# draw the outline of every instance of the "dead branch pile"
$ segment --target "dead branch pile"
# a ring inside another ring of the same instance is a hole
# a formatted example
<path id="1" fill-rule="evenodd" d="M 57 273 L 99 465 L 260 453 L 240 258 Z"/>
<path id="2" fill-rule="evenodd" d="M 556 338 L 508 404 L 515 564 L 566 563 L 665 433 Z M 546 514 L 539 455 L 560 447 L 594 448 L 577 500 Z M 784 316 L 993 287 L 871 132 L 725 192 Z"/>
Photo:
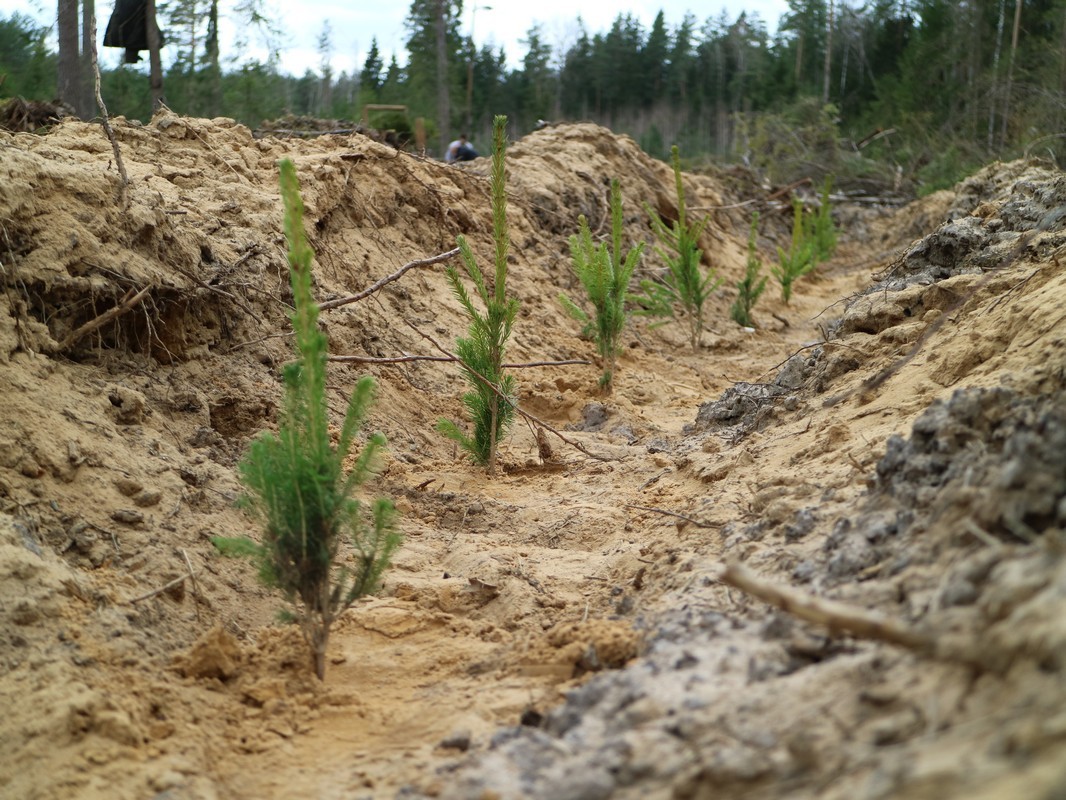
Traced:
<path id="1" fill-rule="evenodd" d="M 71 115 L 69 109 L 59 103 L 36 101 L 28 101 L 20 97 L 15 97 L 0 106 L 0 128 L 12 132 L 27 132 L 31 133 L 58 123 L 63 117 Z"/>

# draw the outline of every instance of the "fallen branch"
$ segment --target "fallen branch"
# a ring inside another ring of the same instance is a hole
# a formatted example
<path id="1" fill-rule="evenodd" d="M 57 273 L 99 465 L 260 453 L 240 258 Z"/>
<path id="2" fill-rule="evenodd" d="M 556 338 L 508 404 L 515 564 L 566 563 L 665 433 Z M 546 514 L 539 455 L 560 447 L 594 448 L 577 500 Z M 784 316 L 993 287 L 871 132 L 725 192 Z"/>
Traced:
<path id="1" fill-rule="evenodd" d="M 230 353 L 240 348 L 265 341 L 278 338 L 286 338 L 294 336 L 294 332 L 290 331 L 289 332 L 264 336 L 257 339 L 240 342 L 230 347 L 226 352 Z"/>
<path id="2" fill-rule="evenodd" d="M 127 601 L 130 605 L 154 597 L 167 591 L 179 585 L 191 577 L 191 573 L 186 573 L 172 580 L 163 586 Z"/>
<path id="3" fill-rule="evenodd" d="M 894 134 L 898 131 L 894 128 L 885 129 L 879 128 L 855 144 L 856 150 L 862 150 L 871 143 Z"/>
<path id="4" fill-rule="evenodd" d="M 386 365 L 425 361 L 450 363 L 459 360 L 451 357 L 441 356 L 407 355 L 396 357 L 373 357 L 353 355 L 329 355 L 326 360 L 331 362 L 375 364 Z"/>
<path id="5" fill-rule="evenodd" d="M 338 128 L 327 130 L 297 129 L 256 129 L 255 133 L 260 136 L 266 135 L 278 137 L 287 136 L 291 136 L 303 138 L 309 138 L 326 135 L 349 135 L 357 133 L 365 133 L 365 129 L 357 128 Z"/>
<path id="6" fill-rule="evenodd" d="M 795 189 L 801 186 L 813 184 L 811 177 L 807 177 L 796 181 L 778 189 L 765 197 L 762 201 L 768 203 L 778 199 L 790 193 Z"/>
<path id="7" fill-rule="evenodd" d="M 199 612 L 198 603 L 199 589 L 191 562 L 186 551 L 182 548 L 181 552 L 187 568 L 187 572 L 172 580 L 163 586 L 126 601 L 130 604 L 134 604 L 159 595 L 168 591 L 181 584 L 187 579 L 191 581 L 194 592 L 194 603 L 196 603 L 196 610 L 198 620 L 199 618 Z"/>
<path id="8" fill-rule="evenodd" d="M 674 517 L 693 524 L 702 528 L 717 528 L 722 527 L 721 524 L 702 522 L 694 518 L 678 513 L 658 508 L 626 503 L 623 507 Z"/>
<path id="9" fill-rule="evenodd" d="M 409 270 L 421 267 L 429 266 L 446 261 L 460 254 L 460 249 L 456 247 L 446 252 L 424 259 L 409 262 L 393 273 L 379 280 L 366 289 L 352 295 L 324 302 L 319 305 L 319 310 L 323 311 L 359 301 L 369 296 L 387 284 L 400 278 Z"/>
<path id="10" fill-rule="evenodd" d="M 461 361 L 457 357 L 449 356 L 407 355 L 396 357 L 375 357 L 352 355 L 332 355 L 327 357 L 327 361 L 338 362 L 376 364 L 389 365 L 422 361 L 452 363 Z M 574 359 L 570 360 L 517 363 L 505 363 L 500 366 L 514 369 L 553 366 L 584 365 L 592 364 L 587 360 Z"/>
<path id="11" fill-rule="evenodd" d="M 611 457 L 599 455 L 592 452 L 579 443 L 567 437 L 547 423 L 522 409 L 518 404 L 501 392 L 497 386 L 463 362 L 463 368 L 514 408 L 515 412 L 532 424 L 549 431 L 565 443 L 594 459 L 601 461 L 610 461 L 615 459 Z M 419 329 L 407 320 L 408 326 L 412 328 L 417 334 L 428 341 L 437 349 L 455 361 L 462 363 L 458 357 L 451 353 L 429 335 Z"/>
<path id="12" fill-rule="evenodd" d="M 58 351 L 64 351 L 84 336 L 137 306 L 149 292 L 152 287 L 148 285 L 131 297 L 132 289 L 128 291 L 119 304 L 81 326 L 67 336 L 58 346 Z"/>
<path id="13" fill-rule="evenodd" d="M 788 586 L 777 585 L 763 580 L 741 564 L 732 561 L 718 577 L 722 581 L 803 620 L 828 627 L 830 633 L 846 632 L 858 637 L 891 643 L 927 654 L 935 654 L 936 638 L 875 612 L 840 602 L 817 597 Z"/>

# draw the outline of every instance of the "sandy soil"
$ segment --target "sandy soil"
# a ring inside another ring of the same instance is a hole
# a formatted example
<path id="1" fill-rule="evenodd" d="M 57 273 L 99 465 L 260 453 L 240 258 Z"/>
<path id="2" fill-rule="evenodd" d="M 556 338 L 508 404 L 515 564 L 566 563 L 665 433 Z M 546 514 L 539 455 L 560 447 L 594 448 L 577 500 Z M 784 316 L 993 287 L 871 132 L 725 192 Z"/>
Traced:
<path id="1" fill-rule="evenodd" d="M 372 491 L 395 498 L 405 539 L 379 595 L 359 601 L 335 627 L 326 684 L 314 680 L 299 634 L 275 620 L 281 601 L 257 583 L 251 565 L 218 557 L 208 537 L 256 533 L 238 509 L 235 465 L 250 437 L 276 423 L 280 367 L 290 356 L 287 272 L 275 162 L 289 156 L 299 168 L 321 302 L 359 292 L 407 262 L 450 250 L 461 232 L 486 265 L 492 252 L 487 159 L 448 168 L 358 136 L 257 140 L 234 122 L 159 115 L 147 126 L 115 122 L 130 183 L 128 208 L 120 208 L 113 152 L 98 126 L 66 121 L 47 136 L 0 135 L 0 704 L 0 796 L 14 798 L 658 798 L 1052 798 L 1066 793 L 1066 566 L 1066 475 L 1065 176 L 1036 163 L 995 164 L 962 185 L 894 212 L 840 206 L 840 251 L 783 306 L 773 286 L 755 308 L 755 331 L 728 320 L 732 291 L 717 294 L 699 352 L 689 350 L 684 324 L 630 326 L 613 396 L 598 394 L 596 365 L 518 369 L 521 405 L 599 457 L 552 438 L 553 457 L 542 459 L 533 430 L 519 423 L 503 446 L 503 474 L 489 479 L 432 429 L 439 416 L 461 419 L 462 376 L 441 362 L 331 364 L 331 407 L 339 414 L 357 377 L 371 372 L 380 386 L 368 428 L 386 433 L 390 447 Z M 576 289 L 565 244 L 580 212 L 602 228 L 610 178 L 621 179 L 631 240 L 651 236 L 641 202 L 674 214 L 673 174 L 625 138 L 588 124 L 539 130 L 509 148 L 510 287 L 523 303 L 508 358 L 521 363 L 588 358 L 592 350 L 555 298 Z M 466 328 L 438 265 L 413 270 L 367 299 L 323 312 L 333 354 L 375 358 L 436 354 L 425 335 L 447 346 Z M 726 559 L 740 559 L 765 579 L 876 611 L 942 640 L 945 647 L 919 652 L 799 622 L 719 580 Z M 789 210 L 759 202 L 768 192 L 739 173 L 685 176 L 691 206 L 711 216 L 702 246 L 730 287 L 742 275 L 750 210 L 763 211 L 765 260 L 788 234 Z M 148 288 L 143 300 L 86 331 L 83 327 Z"/>

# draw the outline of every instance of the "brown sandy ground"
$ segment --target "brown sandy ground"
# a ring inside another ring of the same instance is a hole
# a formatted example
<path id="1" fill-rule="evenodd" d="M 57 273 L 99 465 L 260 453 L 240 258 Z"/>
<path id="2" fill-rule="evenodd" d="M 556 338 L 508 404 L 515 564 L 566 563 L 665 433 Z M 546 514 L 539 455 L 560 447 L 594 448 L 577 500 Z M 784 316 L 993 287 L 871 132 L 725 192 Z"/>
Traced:
<path id="1" fill-rule="evenodd" d="M 445 363 L 331 364 L 334 412 L 362 373 L 377 376 L 380 396 L 369 421 L 391 444 L 374 490 L 397 499 L 405 541 L 379 595 L 360 602 L 336 625 L 326 685 L 312 679 L 298 634 L 274 621 L 279 599 L 256 584 L 251 566 L 217 557 L 209 536 L 256 533 L 238 510 L 235 465 L 251 436 L 275 423 L 280 365 L 290 358 L 287 272 L 275 173 L 278 158 L 295 160 L 303 187 L 320 301 L 351 295 L 410 261 L 449 250 L 462 232 L 485 264 L 492 255 L 486 160 L 458 168 L 416 158 L 360 136 L 257 140 L 234 122 L 160 115 L 146 126 L 115 122 L 131 182 L 129 208 L 119 209 L 112 151 L 98 126 L 66 121 L 47 136 L 0 135 L 0 621 L 0 796 L 14 798 L 653 797 L 1052 798 L 1065 791 L 1066 568 L 1062 567 L 1066 445 L 1063 235 L 1066 177 L 1037 163 L 994 165 L 965 183 L 892 214 L 841 206 L 842 247 L 785 307 L 772 286 L 756 308 L 753 332 L 731 323 L 725 289 L 712 300 L 711 326 L 694 354 L 682 324 L 630 327 L 613 396 L 596 393 L 597 366 L 524 368 L 519 375 L 521 405 L 603 458 L 592 458 L 558 440 L 542 460 L 533 431 L 519 423 L 503 447 L 504 473 L 490 480 L 432 430 L 438 416 L 461 419 L 462 378 Z M 674 209 L 672 173 L 625 138 L 591 125 L 561 125 L 523 137 L 508 150 L 512 289 L 523 302 L 509 357 L 518 362 L 587 358 L 591 351 L 555 298 L 576 289 L 565 242 L 581 212 L 603 230 L 608 180 L 621 179 L 631 240 L 649 238 L 642 201 L 668 216 Z M 449 346 L 465 326 L 439 266 L 414 270 L 366 300 L 323 313 L 332 353 L 383 358 L 434 352 L 418 330 Z M 794 621 L 718 580 L 723 560 L 738 557 L 764 577 L 875 610 L 985 654 L 979 667 L 839 635 Z M 743 273 L 748 213 L 765 191 L 724 174 L 686 175 L 690 205 L 712 216 L 702 244 L 730 287 Z M 787 235 L 788 209 L 765 208 L 764 258 Z M 77 329 L 148 287 L 143 302 L 81 336 Z M 870 392 L 861 387 L 921 343 L 921 349 Z"/>

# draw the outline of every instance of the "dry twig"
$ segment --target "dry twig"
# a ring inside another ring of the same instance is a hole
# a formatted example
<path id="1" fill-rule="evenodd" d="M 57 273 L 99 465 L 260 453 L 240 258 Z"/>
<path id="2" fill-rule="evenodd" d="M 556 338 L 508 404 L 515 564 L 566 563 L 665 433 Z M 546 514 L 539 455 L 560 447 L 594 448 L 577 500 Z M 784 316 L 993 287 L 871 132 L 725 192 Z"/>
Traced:
<path id="1" fill-rule="evenodd" d="M 192 583 L 193 588 L 194 606 L 196 615 L 198 622 L 200 619 L 199 605 L 200 597 L 200 590 L 193 569 L 192 565 L 186 550 L 182 548 L 181 552 L 188 570 L 188 576 Z"/>
<path id="2" fill-rule="evenodd" d="M 953 640 L 922 631 L 876 612 L 837 601 L 817 597 L 791 587 L 778 585 L 763 580 L 739 563 L 731 562 L 719 576 L 720 580 L 803 620 L 828 627 L 830 633 L 845 632 L 857 637 L 893 644 L 942 661 L 967 665 L 981 671 L 1004 672 L 1013 661 L 1014 653 L 982 647 L 977 639 Z"/>
<path id="3" fill-rule="evenodd" d="M 327 361 L 338 362 L 377 364 L 386 365 L 407 363 L 421 361 L 450 363 L 459 361 L 458 357 L 448 356 L 406 355 L 395 357 L 375 357 L 352 355 L 333 355 L 327 357 Z M 505 368 L 515 369 L 553 366 L 586 365 L 592 363 L 588 360 L 572 359 L 571 360 L 513 363 L 507 363 L 500 365 Z"/>
<path id="4" fill-rule="evenodd" d="M 159 595 L 168 591 L 181 584 L 187 579 L 191 581 L 194 592 L 194 603 L 199 599 L 199 589 L 191 562 L 186 551 L 182 548 L 181 552 L 187 568 L 187 572 L 172 580 L 160 587 L 126 601 L 130 604 L 134 604 Z M 200 619 L 198 602 L 196 608 L 197 619 Z"/>
<path id="5" fill-rule="evenodd" d="M 186 573 L 172 580 L 163 586 L 131 599 L 127 603 L 134 604 L 159 595 L 179 585 L 191 577 L 191 573 Z"/>
<path id="6" fill-rule="evenodd" d="M 472 369 L 464 363 L 463 368 L 513 407 L 516 413 L 532 424 L 549 431 L 565 443 L 594 459 L 601 461 L 607 461 L 616 460 L 612 457 L 600 455 L 592 452 L 579 443 L 567 437 L 547 423 L 524 410 L 490 381 Z M 435 348 L 456 361 L 462 361 L 458 357 L 451 353 L 429 335 L 419 329 L 407 320 L 408 326 L 412 328 L 417 334 L 431 343 Z"/>
<path id="7" fill-rule="evenodd" d="M 674 517 L 693 524 L 701 528 L 720 528 L 722 524 L 703 522 L 691 517 L 678 513 L 654 507 L 631 504 L 626 503 L 623 507 Z"/>
<path id="8" fill-rule="evenodd" d="M 762 580 L 741 564 L 732 561 L 719 576 L 720 580 L 803 620 L 828 627 L 831 633 L 843 631 L 862 638 L 887 642 L 922 652 L 933 653 L 937 641 L 931 636 L 878 613 L 840 602 L 817 597 L 787 586 L 778 585 Z"/>
<path id="9" fill-rule="evenodd" d="M 366 289 L 352 295 L 324 302 L 319 305 L 319 310 L 323 311 L 359 301 L 369 296 L 387 284 L 401 278 L 408 270 L 432 265 L 446 261 L 460 254 L 460 248 L 456 247 L 446 252 L 427 258 L 409 262 L 396 271 L 379 280 Z"/>
<path id="10" fill-rule="evenodd" d="M 64 351 L 87 334 L 127 312 L 138 305 L 150 291 L 152 287 L 148 285 L 135 294 L 131 296 L 133 291 L 131 288 L 117 305 L 84 324 L 68 335 L 58 346 L 58 351 Z"/>
<path id="11" fill-rule="evenodd" d="M 101 78 L 97 55 L 96 16 L 92 14 L 90 22 L 90 45 L 91 65 L 95 81 L 95 97 L 102 116 L 102 126 L 112 146 L 116 164 L 120 177 L 119 200 L 120 205 L 124 210 L 128 205 L 128 191 L 129 179 L 124 164 L 119 146 L 113 130 L 110 124 L 108 112 L 101 93 Z"/>

